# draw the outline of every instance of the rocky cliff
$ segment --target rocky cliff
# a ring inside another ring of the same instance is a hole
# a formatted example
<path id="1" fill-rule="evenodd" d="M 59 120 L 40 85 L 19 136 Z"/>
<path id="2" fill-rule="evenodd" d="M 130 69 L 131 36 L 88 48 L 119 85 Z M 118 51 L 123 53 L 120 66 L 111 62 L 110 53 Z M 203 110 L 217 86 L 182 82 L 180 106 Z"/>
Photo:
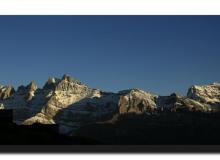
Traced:
<path id="1" fill-rule="evenodd" d="M 0 84 L 0 99 L 2 100 L 6 99 L 10 97 L 14 94 L 15 90 L 14 89 L 12 86 L 1 86 Z"/>
<path id="2" fill-rule="evenodd" d="M 212 112 L 218 112 L 220 107 L 220 84 L 216 83 L 204 86 L 194 86 L 190 87 L 186 96 L 182 96 L 174 93 L 168 96 L 161 96 L 138 89 L 133 89 L 121 91 L 114 93 L 105 92 L 98 89 L 90 88 L 86 85 L 68 75 L 64 75 L 61 79 L 50 77 L 43 87 L 39 89 L 33 80 L 28 86 L 21 86 L 15 91 L 12 86 L 0 86 L 0 109 L 14 109 L 14 121 L 19 124 L 31 125 L 35 123 L 48 124 L 60 124 L 62 133 L 67 133 L 86 124 L 105 121 L 112 119 L 115 115 L 134 114 L 156 114 L 160 112 L 203 112 L 207 113 Z"/>
<path id="3" fill-rule="evenodd" d="M 201 86 L 195 85 L 193 86 L 188 90 L 187 97 L 204 104 L 211 105 L 209 106 L 216 107 L 214 106 L 219 107 L 220 105 L 220 84 L 218 83 L 213 83 L 213 84 Z"/>

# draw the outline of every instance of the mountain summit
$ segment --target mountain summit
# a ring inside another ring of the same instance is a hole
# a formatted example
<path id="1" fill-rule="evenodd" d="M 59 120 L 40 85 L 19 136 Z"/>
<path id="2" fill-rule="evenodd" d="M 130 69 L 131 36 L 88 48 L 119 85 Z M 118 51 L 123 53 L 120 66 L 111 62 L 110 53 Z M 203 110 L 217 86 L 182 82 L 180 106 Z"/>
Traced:
<path id="1" fill-rule="evenodd" d="M 199 86 L 195 85 L 189 88 L 187 96 L 181 96 L 174 93 L 168 96 L 160 96 L 138 89 L 133 89 L 120 91 L 117 93 L 111 93 L 91 88 L 68 75 L 64 75 L 61 79 L 52 77 L 49 77 L 43 88 L 38 88 L 34 80 L 28 86 L 21 86 L 15 91 L 12 86 L 0 86 L 0 109 L 13 109 L 14 115 L 14 122 L 18 124 L 31 125 L 36 123 L 47 124 L 59 124 L 61 128 L 61 133 L 68 133 L 77 128 L 91 123 L 111 120 L 115 115 L 134 114 L 156 114 L 162 112 L 203 112 L 207 113 L 212 112 L 218 112 L 220 107 L 220 84 L 214 83 L 209 85 Z"/>

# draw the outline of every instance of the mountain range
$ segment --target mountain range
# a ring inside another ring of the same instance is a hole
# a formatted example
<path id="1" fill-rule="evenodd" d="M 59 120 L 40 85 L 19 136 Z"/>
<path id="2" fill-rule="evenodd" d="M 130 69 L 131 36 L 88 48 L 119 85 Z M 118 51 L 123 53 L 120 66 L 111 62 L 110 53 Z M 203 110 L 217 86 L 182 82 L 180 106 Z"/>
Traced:
<path id="1" fill-rule="evenodd" d="M 116 93 L 103 91 L 98 89 L 91 88 L 68 75 L 65 75 L 61 78 L 56 78 L 50 77 L 42 88 L 38 88 L 35 81 L 30 82 L 30 84 L 26 86 L 20 85 L 16 91 L 12 86 L 4 86 L 0 85 L 0 109 L 13 109 L 13 122 L 19 125 L 30 125 L 38 123 L 43 124 L 58 124 L 60 127 L 59 131 L 63 134 L 70 134 L 77 129 L 90 124 L 96 123 L 117 121 L 118 117 L 131 114 L 140 115 L 154 115 L 162 113 L 216 113 L 220 111 L 220 83 L 214 83 L 202 86 L 194 85 L 188 89 L 187 96 L 183 96 L 173 93 L 167 96 L 162 96 L 141 90 L 142 89 L 135 89 L 123 90 Z"/>

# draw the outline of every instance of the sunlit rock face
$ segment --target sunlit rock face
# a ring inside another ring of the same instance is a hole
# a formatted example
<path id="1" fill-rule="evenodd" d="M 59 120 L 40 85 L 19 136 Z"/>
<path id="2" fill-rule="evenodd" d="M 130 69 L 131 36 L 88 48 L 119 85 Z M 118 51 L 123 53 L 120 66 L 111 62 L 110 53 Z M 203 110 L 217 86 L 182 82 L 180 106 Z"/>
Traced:
<path id="1" fill-rule="evenodd" d="M 35 81 L 31 81 L 26 87 L 22 85 L 18 87 L 18 89 L 16 93 L 16 95 L 24 96 L 24 99 L 27 101 L 31 101 L 31 100 L 35 95 L 36 90 L 37 92 L 37 86 Z"/>
<path id="2" fill-rule="evenodd" d="M 119 112 L 120 114 L 133 113 L 139 113 L 150 112 L 155 111 L 157 107 L 155 101 L 157 97 L 158 96 L 138 89 L 130 89 L 132 90 L 127 90 L 119 92 L 119 94 L 121 94 L 119 102 Z"/>
<path id="3" fill-rule="evenodd" d="M 89 123 L 105 119 L 111 116 L 118 111 L 118 98 L 119 98 L 117 94 L 107 94 L 97 89 L 91 89 L 86 85 L 75 79 L 65 74 L 62 79 L 57 81 L 57 82 L 53 80 L 52 84 L 55 84 L 54 90 L 51 92 L 51 96 L 48 99 L 47 103 L 42 107 L 41 111 L 34 116 L 29 118 L 25 120 L 23 124 L 29 124 L 38 123 L 51 124 L 56 123 L 61 125 L 65 125 L 71 127 L 79 126 L 83 124 Z M 43 88 L 47 88 L 51 83 L 48 81 Z"/>
<path id="4" fill-rule="evenodd" d="M 209 85 L 199 86 L 195 85 L 190 88 L 189 89 L 187 95 L 188 98 L 192 99 L 201 103 L 209 105 L 216 109 L 218 109 L 215 107 L 220 107 L 220 84 L 218 83 L 214 83 Z"/>
<path id="5" fill-rule="evenodd" d="M 12 86 L 0 86 L 0 100 L 2 100 L 6 99 L 10 97 L 14 94 L 15 90 L 14 89 Z"/>
<path id="6" fill-rule="evenodd" d="M 27 92 L 26 99 L 27 101 L 31 101 L 32 99 L 35 95 L 35 91 L 37 90 L 37 86 L 35 82 L 33 80 L 27 87 Z"/>

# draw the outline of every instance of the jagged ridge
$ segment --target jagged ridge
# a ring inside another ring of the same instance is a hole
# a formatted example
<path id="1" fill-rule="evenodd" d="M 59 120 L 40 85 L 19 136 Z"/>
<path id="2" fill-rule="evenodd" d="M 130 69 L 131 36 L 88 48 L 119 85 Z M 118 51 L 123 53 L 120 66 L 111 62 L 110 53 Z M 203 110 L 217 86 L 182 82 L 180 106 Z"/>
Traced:
<path id="1" fill-rule="evenodd" d="M 117 114 L 126 114 L 130 113 L 141 114 L 145 113 L 152 114 L 163 112 L 218 112 L 220 105 L 220 84 L 216 83 L 204 86 L 194 86 L 190 87 L 186 97 L 178 95 L 174 93 L 169 96 L 160 96 L 138 89 L 133 89 L 121 91 L 117 93 L 110 93 L 95 89 L 90 88 L 86 85 L 68 75 L 64 75 L 62 79 L 50 77 L 42 89 L 37 87 L 36 83 L 33 81 L 27 86 L 19 86 L 16 92 L 12 86 L 0 86 L 0 103 L 1 109 L 14 109 L 14 121 L 19 124 L 23 124 L 30 125 L 35 123 L 50 124 L 61 124 L 62 132 L 66 133 L 86 124 L 95 122 L 108 120 Z"/>

